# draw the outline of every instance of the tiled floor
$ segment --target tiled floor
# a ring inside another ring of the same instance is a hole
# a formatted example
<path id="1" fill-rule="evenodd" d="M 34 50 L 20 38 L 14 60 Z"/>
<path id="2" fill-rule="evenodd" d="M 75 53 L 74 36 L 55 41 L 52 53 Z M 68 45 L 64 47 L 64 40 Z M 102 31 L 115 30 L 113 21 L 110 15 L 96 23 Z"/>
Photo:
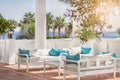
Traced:
<path id="1" fill-rule="evenodd" d="M 63 75 L 62 73 L 60 77 L 58 77 L 57 72 L 58 72 L 56 68 L 52 69 L 54 68 L 51 68 L 47 69 L 46 73 L 44 73 L 43 68 L 38 67 L 34 66 L 36 67 L 31 67 L 30 71 L 28 72 L 29 73 L 25 72 L 25 67 L 23 66 L 21 70 L 19 70 L 17 69 L 17 65 L 8 65 L 0 63 L 0 80 L 63 80 Z M 107 74 L 96 75 L 81 77 L 81 80 L 113 80 L 112 77 L 112 73 Z M 67 75 L 67 80 L 77 80 L 76 76 L 74 75 Z M 117 77 L 120 77 L 120 74 L 117 74 Z M 115 79 L 118 80 L 120 80 L 120 78 Z"/>
<path id="2" fill-rule="evenodd" d="M 45 80 L 45 79 L 34 76 L 22 73 L 9 68 L 3 67 L 6 65 L 4 64 L 0 64 L 1 68 L 0 66 L 0 80 Z"/>

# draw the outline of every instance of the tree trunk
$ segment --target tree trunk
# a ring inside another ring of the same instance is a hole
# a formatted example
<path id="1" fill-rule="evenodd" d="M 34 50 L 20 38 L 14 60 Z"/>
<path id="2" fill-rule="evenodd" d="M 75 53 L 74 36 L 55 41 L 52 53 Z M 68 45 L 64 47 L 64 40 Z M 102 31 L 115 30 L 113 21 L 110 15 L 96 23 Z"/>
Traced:
<path id="1" fill-rule="evenodd" d="M 67 28 L 65 28 L 65 36 L 67 36 Z"/>
<path id="2" fill-rule="evenodd" d="M 0 35 L 0 40 L 1 38 L 1 33 Z"/>
<path id="3" fill-rule="evenodd" d="M 47 36 L 49 36 L 49 27 L 47 31 Z"/>
<path id="4" fill-rule="evenodd" d="M 55 29 L 53 29 L 53 38 L 55 35 Z"/>
<path id="5" fill-rule="evenodd" d="M 60 34 L 61 28 L 58 28 L 58 35 L 60 39 Z"/>
<path id="6" fill-rule="evenodd" d="M 5 34 L 3 34 L 3 39 L 5 39 Z"/>
<path id="7" fill-rule="evenodd" d="M 49 29 L 47 25 L 46 29 L 47 37 L 49 36 Z"/>

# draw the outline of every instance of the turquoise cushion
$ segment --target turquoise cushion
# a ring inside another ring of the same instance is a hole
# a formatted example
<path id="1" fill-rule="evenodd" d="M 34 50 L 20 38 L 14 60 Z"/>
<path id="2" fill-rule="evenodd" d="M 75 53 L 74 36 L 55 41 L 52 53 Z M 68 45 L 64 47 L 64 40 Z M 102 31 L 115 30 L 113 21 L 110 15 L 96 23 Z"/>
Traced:
<path id="1" fill-rule="evenodd" d="M 112 56 L 114 58 L 118 58 L 118 54 L 117 53 L 113 53 Z"/>
<path id="2" fill-rule="evenodd" d="M 78 54 L 66 54 L 65 57 L 66 55 L 66 59 L 71 60 L 77 61 L 80 60 L 80 55 Z M 66 61 L 67 64 L 78 64 L 76 62 L 72 62 Z"/>
<path id="3" fill-rule="evenodd" d="M 99 52 L 96 54 L 100 55 L 105 54 L 109 54 L 111 52 Z"/>
<path id="4" fill-rule="evenodd" d="M 57 49 L 53 48 L 49 51 L 49 55 L 52 56 L 59 56 L 60 54 L 60 53 Z"/>
<path id="5" fill-rule="evenodd" d="M 69 55 L 69 53 L 62 53 L 62 57 L 63 56 Z"/>
<path id="6" fill-rule="evenodd" d="M 86 47 L 81 47 L 81 53 L 84 54 L 90 54 L 92 48 Z"/>
<path id="7" fill-rule="evenodd" d="M 57 50 L 61 53 L 69 53 L 69 50 L 59 49 Z"/>
<path id="8" fill-rule="evenodd" d="M 27 54 L 29 58 L 30 56 L 30 51 L 28 50 L 19 49 L 19 53 L 22 54 Z"/>

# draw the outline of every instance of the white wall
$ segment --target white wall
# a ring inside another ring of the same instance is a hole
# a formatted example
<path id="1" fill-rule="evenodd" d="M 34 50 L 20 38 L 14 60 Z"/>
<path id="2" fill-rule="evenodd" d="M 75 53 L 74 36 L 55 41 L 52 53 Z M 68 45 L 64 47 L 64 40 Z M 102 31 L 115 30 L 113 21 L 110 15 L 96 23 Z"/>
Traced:
<path id="1" fill-rule="evenodd" d="M 114 53 L 118 53 L 120 56 L 120 39 L 119 38 L 117 39 L 110 40 L 109 38 L 108 42 L 108 46 L 109 52 Z"/>
<path id="2" fill-rule="evenodd" d="M 94 49 L 95 47 L 96 52 L 101 51 L 107 51 L 113 53 L 118 53 L 120 56 L 120 48 L 119 50 L 120 46 L 120 38 L 115 38 L 117 39 L 101 39 L 100 41 L 96 42 L 98 44 L 94 44 Z"/>
<path id="3" fill-rule="evenodd" d="M 5 50 L 6 52 L 5 47 L 6 47 L 5 44 L 6 46 L 5 40 L 0 40 L 0 61 L 3 61 L 1 62 L 5 61 L 6 58 L 4 57 L 6 56 L 5 53 L 6 53 Z"/>
<path id="4" fill-rule="evenodd" d="M 55 48 L 71 48 L 72 46 L 72 39 L 48 39 L 47 42 L 47 47 L 48 49 Z"/>
<path id="5" fill-rule="evenodd" d="M 34 48 L 35 41 L 33 40 L 15 40 L 15 52 L 18 53 L 18 50 L 19 48 L 32 49 Z"/>

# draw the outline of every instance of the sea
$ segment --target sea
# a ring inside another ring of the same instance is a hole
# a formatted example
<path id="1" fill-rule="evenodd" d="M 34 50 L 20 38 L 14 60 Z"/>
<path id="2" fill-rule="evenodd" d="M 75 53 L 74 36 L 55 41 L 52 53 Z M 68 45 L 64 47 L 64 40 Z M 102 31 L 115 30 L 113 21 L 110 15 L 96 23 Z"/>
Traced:
<path id="1" fill-rule="evenodd" d="M 13 35 L 13 39 L 14 37 L 15 39 L 20 35 L 20 31 L 14 31 Z M 3 36 L 0 36 L 0 39 L 4 39 L 2 38 L 7 39 L 8 38 L 8 34 L 6 34 L 8 33 L 4 34 L 4 38 Z M 49 36 L 53 37 L 51 36 L 53 36 L 53 31 L 49 31 Z M 65 31 L 61 31 L 61 34 L 59 35 L 64 36 L 65 35 Z M 55 31 L 55 36 L 58 36 L 58 31 Z"/>
<path id="2" fill-rule="evenodd" d="M 109 31 L 107 32 L 103 32 L 101 38 L 120 38 L 120 36 L 117 32 L 113 31 Z M 15 31 L 13 34 L 13 38 L 15 38 L 15 39 L 20 35 L 20 31 Z M 53 37 L 51 36 L 53 36 L 53 31 L 49 31 L 49 36 Z M 4 39 L 7 39 L 8 38 L 8 34 L 6 34 L 8 33 L 4 34 Z M 64 36 L 65 35 L 65 31 L 61 31 L 61 36 Z M 55 31 L 55 36 L 59 35 L 58 34 L 58 31 Z M 0 36 L 1 39 L 3 39 L 3 36 Z M 72 36 L 73 35 L 69 36 L 72 37 Z"/>
<path id="3" fill-rule="evenodd" d="M 120 38 L 120 35 L 115 31 L 106 31 L 102 33 L 102 38 Z"/>

